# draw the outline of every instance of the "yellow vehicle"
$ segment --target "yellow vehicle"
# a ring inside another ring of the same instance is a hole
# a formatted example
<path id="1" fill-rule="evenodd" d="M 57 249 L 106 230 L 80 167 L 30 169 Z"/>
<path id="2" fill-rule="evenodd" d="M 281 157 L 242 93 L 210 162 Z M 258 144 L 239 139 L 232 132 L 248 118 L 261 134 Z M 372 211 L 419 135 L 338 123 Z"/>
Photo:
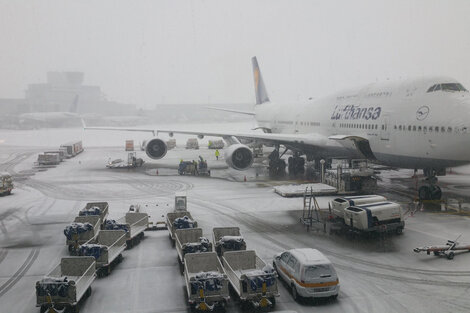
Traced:
<path id="1" fill-rule="evenodd" d="M 0 173 L 0 196 L 9 195 L 11 194 L 11 192 L 14 187 L 11 176 L 9 173 Z"/>

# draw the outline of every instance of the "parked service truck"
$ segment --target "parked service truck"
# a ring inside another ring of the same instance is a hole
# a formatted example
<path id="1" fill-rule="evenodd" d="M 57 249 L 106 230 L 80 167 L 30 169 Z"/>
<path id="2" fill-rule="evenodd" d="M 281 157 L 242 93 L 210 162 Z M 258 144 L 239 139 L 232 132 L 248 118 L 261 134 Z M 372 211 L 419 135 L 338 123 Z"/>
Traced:
<path id="1" fill-rule="evenodd" d="M 190 253 L 185 255 L 184 260 L 184 274 L 188 299 L 190 307 L 192 311 L 223 311 L 226 303 L 229 299 L 228 280 L 219 258 L 215 252 L 209 252 L 205 253 Z"/>
<path id="2" fill-rule="evenodd" d="M 45 154 L 40 154 L 38 155 L 37 164 L 41 166 L 56 165 L 57 165 L 61 162 L 60 157 L 58 153 L 51 154 L 47 153 L 43 153 Z"/>
<path id="3" fill-rule="evenodd" d="M 175 234 L 176 240 L 175 240 L 178 257 L 181 272 L 183 271 L 184 261 L 184 256 L 188 253 L 195 253 L 208 252 L 212 251 L 212 245 L 207 238 L 203 237 L 203 232 L 201 228 L 189 228 L 187 229 L 176 229 Z"/>
<path id="4" fill-rule="evenodd" d="M 362 205 L 370 203 L 378 202 L 382 202 L 388 200 L 384 197 L 379 195 L 361 195 L 357 196 L 353 196 L 339 197 L 334 199 L 329 202 L 329 207 L 332 214 L 336 217 L 343 219 L 344 217 L 344 210 L 351 206 L 358 205 Z"/>
<path id="5" fill-rule="evenodd" d="M 239 298 L 242 309 L 255 310 L 259 308 L 273 308 L 276 302 L 275 297 L 279 296 L 277 281 L 277 274 L 271 265 L 268 265 L 257 256 L 254 250 L 247 250 L 243 251 L 231 251 L 225 252 L 222 258 L 226 274 L 233 289 Z"/>
<path id="6" fill-rule="evenodd" d="M 122 253 L 126 247 L 126 232 L 123 230 L 101 230 L 96 238 L 89 241 L 79 247 L 78 252 L 79 256 L 91 256 L 95 258 L 96 264 L 96 272 L 99 277 L 106 276 L 110 274 L 113 266 L 122 261 Z"/>
<path id="7" fill-rule="evenodd" d="M 220 258 L 226 251 L 231 251 L 246 250 L 246 244 L 244 239 L 241 235 L 239 227 L 213 227 L 213 239 L 215 250 Z"/>
<path id="8" fill-rule="evenodd" d="M 386 202 L 379 202 L 368 204 L 351 206 L 344 210 L 344 223 L 349 229 L 364 232 L 395 232 L 400 235 L 403 231 L 405 224 L 400 204 L 388 201 Z"/>
<path id="9" fill-rule="evenodd" d="M 74 141 L 64 144 L 61 145 L 60 148 L 64 148 L 64 149 L 66 152 L 66 157 L 69 158 L 73 157 L 82 152 L 83 152 L 83 150 L 82 141 Z"/>
<path id="10" fill-rule="evenodd" d="M 95 278 L 95 259 L 92 257 L 66 257 L 61 259 L 60 265 L 58 265 L 41 280 L 36 282 L 36 306 L 40 308 L 40 312 L 42 313 L 52 307 L 55 311 L 68 309 L 68 312 L 78 312 L 78 304 L 82 298 L 87 297 L 91 294 L 91 285 Z"/>

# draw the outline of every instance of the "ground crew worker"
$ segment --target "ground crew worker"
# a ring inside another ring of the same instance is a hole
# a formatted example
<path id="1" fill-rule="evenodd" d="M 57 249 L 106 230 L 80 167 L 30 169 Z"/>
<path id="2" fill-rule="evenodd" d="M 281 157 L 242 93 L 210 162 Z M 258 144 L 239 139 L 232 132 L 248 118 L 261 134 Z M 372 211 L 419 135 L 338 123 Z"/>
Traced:
<path id="1" fill-rule="evenodd" d="M 219 149 L 216 149 L 215 154 L 217 161 L 218 159 L 220 154 L 218 150 Z"/>

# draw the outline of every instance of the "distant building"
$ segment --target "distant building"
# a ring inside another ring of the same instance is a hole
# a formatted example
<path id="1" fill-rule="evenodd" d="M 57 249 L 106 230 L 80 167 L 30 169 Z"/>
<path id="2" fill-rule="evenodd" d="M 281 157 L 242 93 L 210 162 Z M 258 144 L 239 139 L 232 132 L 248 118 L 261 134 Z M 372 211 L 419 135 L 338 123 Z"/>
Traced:
<path id="1" fill-rule="evenodd" d="M 47 83 L 35 84 L 30 84 L 26 92 L 26 102 L 29 106 L 30 112 L 67 112 L 112 114 L 118 115 L 125 114 L 131 114 L 135 112 L 135 107 L 114 102 L 110 102 L 106 100 L 99 86 L 83 85 L 84 73 L 80 72 L 47 72 Z"/>

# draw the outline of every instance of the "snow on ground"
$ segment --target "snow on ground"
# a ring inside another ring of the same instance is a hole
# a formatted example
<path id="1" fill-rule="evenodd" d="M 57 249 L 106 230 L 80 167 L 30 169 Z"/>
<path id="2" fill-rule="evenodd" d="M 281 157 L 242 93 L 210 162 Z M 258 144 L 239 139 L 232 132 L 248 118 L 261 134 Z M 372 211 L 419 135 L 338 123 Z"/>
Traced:
<path id="1" fill-rule="evenodd" d="M 301 312 L 470 312 L 468 292 L 470 285 L 469 252 L 456 256 L 453 261 L 412 252 L 413 248 L 429 244 L 441 244 L 462 234 L 461 241 L 470 241 L 470 219 L 463 216 L 424 211 L 407 217 L 404 235 L 379 238 L 352 238 L 315 231 L 308 232 L 299 222 L 302 205 L 302 198 L 282 198 L 273 192 L 272 183 L 264 177 L 256 177 L 256 169 L 241 173 L 227 168 L 223 160 L 216 161 L 212 151 L 205 148 L 198 151 L 184 149 L 184 142 L 177 137 L 178 147 L 168 152 L 168 157 L 159 161 L 150 160 L 140 153 L 147 160 L 144 168 L 136 170 L 108 170 L 104 166 L 108 159 L 125 158 L 124 139 L 140 139 L 138 134 L 109 133 L 78 136 L 83 130 L 47 130 L 39 131 L 0 132 L 6 143 L 0 146 L 0 170 L 15 172 L 18 179 L 13 195 L 0 198 L 0 312 L 36 312 L 34 284 L 67 254 L 63 229 L 87 202 L 97 200 L 110 202 L 110 218 L 120 218 L 128 209 L 129 205 L 139 203 L 150 214 L 153 221 L 162 220 L 162 216 L 172 209 L 175 192 L 187 193 L 189 201 L 189 209 L 207 237 L 211 238 L 211 229 L 216 226 L 239 226 L 249 249 L 254 249 L 263 260 L 271 263 L 273 255 L 283 250 L 298 247 L 313 247 L 323 251 L 334 263 L 340 279 L 341 291 L 337 301 L 295 303 L 284 284 L 278 284 L 281 295 L 277 302 L 276 310 L 292 310 Z M 167 231 L 146 232 L 144 241 L 123 253 L 124 259 L 108 277 L 94 281 L 92 295 L 82 305 L 81 312 L 188 312 L 183 279 L 179 272 L 176 252 L 169 241 Z M 46 146 L 54 146 L 78 138 L 84 139 L 85 152 L 75 158 L 67 160 L 58 166 L 39 172 L 31 171 L 36 154 Z M 199 154 L 208 159 L 209 167 L 214 166 L 212 178 L 178 176 L 175 170 L 180 158 L 196 159 Z M 412 184 L 408 170 L 382 172 L 384 184 L 400 190 L 408 188 L 405 183 Z M 240 312 L 237 301 L 232 301 L 227 307 L 227 312 Z M 326 208 L 331 197 L 318 197 L 319 207 Z M 391 200 L 406 201 L 401 197 L 391 192 L 386 194 Z M 467 184 L 469 176 L 458 174 L 463 179 L 452 184 Z M 204 125 L 209 128 L 219 125 Z M 243 181 L 246 174 L 248 182 Z"/>

